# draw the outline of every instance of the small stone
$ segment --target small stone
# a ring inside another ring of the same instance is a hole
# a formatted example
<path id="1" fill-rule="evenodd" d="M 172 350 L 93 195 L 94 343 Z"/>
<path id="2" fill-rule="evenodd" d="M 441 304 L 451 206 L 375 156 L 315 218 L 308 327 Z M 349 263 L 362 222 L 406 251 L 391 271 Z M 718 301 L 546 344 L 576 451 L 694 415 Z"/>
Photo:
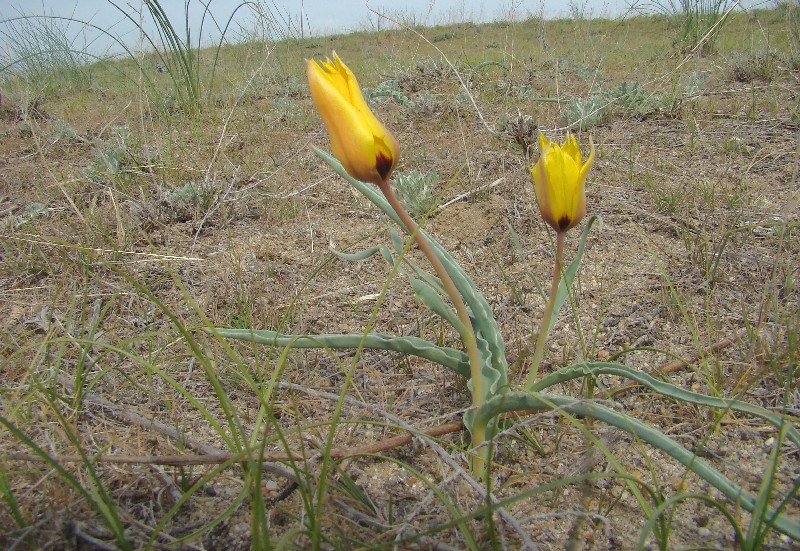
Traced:
<path id="1" fill-rule="evenodd" d="M 264 488 L 266 491 L 273 492 L 277 490 L 278 489 L 278 485 L 276 481 L 272 480 L 269 480 L 264 483 Z"/>
<path id="2" fill-rule="evenodd" d="M 702 538 L 708 538 L 712 536 L 712 531 L 708 528 L 704 526 L 703 527 L 699 527 L 697 531 L 698 535 Z"/>
<path id="3" fill-rule="evenodd" d="M 770 437 L 765 441 L 764 445 L 770 447 L 775 443 L 775 439 L 774 437 Z"/>

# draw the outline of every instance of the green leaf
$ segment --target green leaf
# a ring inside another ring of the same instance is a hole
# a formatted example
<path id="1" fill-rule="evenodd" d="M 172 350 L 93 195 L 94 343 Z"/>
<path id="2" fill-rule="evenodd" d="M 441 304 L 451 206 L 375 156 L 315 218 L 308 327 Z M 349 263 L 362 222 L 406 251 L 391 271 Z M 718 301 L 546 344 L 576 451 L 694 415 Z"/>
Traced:
<path id="1" fill-rule="evenodd" d="M 564 410 L 574 415 L 588 417 L 607 423 L 633 435 L 650 445 L 665 452 L 720 491 L 730 500 L 741 504 L 746 511 L 751 512 L 755 509 L 756 501 L 754 497 L 747 493 L 704 460 L 664 434 L 633 417 L 615 411 L 598 403 L 578 400 L 568 397 L 539 393 L 509 392 L 490 400 L 475 410 L 474 423 L 485 423 L 503 413 L 520 410 Z M 800 524 L 782 515 L 774 518 L 774 525 L 777 530 L 795 539 L 800 539 Z"/>
<path id="2" fill-rule="evenodd" d="M 449 306 L 445 302 L 439 293 L 426 282 L 416 278 L 409 276 L 409 281 L 415 293 L 423 303 L 427 307 L 450 323 L 458 332 L 459 334 L 463 334 L 464 328 L 455 311 Z"/>
<path id="3" fill-rule="evenodd" d="M 466 378 L 470 376 L 469 360 L 466 354 L 453 348 L 437 346 L 426 340 L 411 336 L 392 336 L 375 333 L 359 334 L 284 335 L 270 330 L 263 330 L 216 328 L 215 332 L 222 337 L 280 347 L 308 348 L 355 349 L 361 347 L 369 349 L 392 351 L 420 357 L 442 365 Z"/>
<path id="4" fill-rule="evenodd" d="M 346 253 L 337 250 L 331 249 L 331 252 L 341 259 L 351 261 L 359 261 L 364 260 L 368 258 L 381 251 L 383 247 L 377 246 L 359 252 L 353 253 Z"/>
<path id="5" fill-rule="evenodd" d="M 596 377 L 602 374 L 618 376 L 632 380 L 662 395 L 681 401 L 721 410 L 729 410 L 742 412 L 768 421 L 777 427 L 781 427 L 785 421 L 783 417 L 760 407 L 737 400 L 717 398 L 689 391 L 666 382 L 660 381 L 645 373 L 621 364 L 606 362 L 590 362 L 583 364 L 577 364 L 563 368 L 543 378 L 532 387 L 530 391 L 537 392 L 547 388 L 573 379 L 587 377 Z M 786 427 L 786 435 L 795 445 L 800 446 L 800 432 L 790 425 Z"/>

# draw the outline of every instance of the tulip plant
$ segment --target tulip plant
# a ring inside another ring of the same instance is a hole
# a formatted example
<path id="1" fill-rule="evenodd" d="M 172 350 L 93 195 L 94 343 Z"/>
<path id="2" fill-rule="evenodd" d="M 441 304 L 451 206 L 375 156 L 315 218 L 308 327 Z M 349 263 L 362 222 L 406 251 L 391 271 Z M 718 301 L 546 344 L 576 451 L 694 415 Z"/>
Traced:
<path id="1" fill-rule="evenodd" d="M 800 433 L 780 414 L 736 400 L 716 398 L 688 391 L 620 364 L 609 362 L 584 362 L 561 368 L 538 380 L 538 368 L 554 317 L 565 302 L 581 261 L 588 232 L 600 218 L 591 216 L 581 237 L 576 257 L 565 268 L 562 254 L 566 232 L 580 223 L 586 213 L 585 180 L 594 158 L 594 144 L 584 162 L 576 138 L 569 134 L 561 146 L 540 135 L 540 157 L 530 171 L 542 217 L 556 233 L 555 265 L 551 291 L 537 339 L 532 367 L 524 387 L 516 387 L 510 382 L 503 338 L 490 306 L 471 279 L 446 250 L 411 219 L 393 193 L 389 179 L 398 161 L 400 149 L 395 137 L 377 120 L 364 100 L 354 74 L 334 52 L 332 61 L 307 61 L 307 73 L 312 96 L 329 132 L 333 156 L 316 148 L 314 153 L 411 236 L 432 266 L 435 275 L 403 258 L 407 246 L 393 230 L 391 246 L 376 247 L 356 254 L 336 253 L 345 260 L 360 260 L 377 253 L 406 275 L 419 300 L 453 327 L 460 336 L 464 350 L 438 345 L 413 336 L 395 336 L 369 332 L 360 334 L 286 335 L 267 330 L 217 328 L 220 336 L 276 346 L 303 348 L 366 348 L 395 351 L 428 359 L 467 379 L 473 405 L 464 416 L 464 423 L 472 435 L 472 468 L 476 476 L 486 479 L 490 472 L 490 442 L 495 435 L 498 416 L 507 412 L 557 409 L 567 415 L 597 419 L 629 433 L 673 457 L 748 511 L 761 511 L 777 530 L 800 540 L 800 524 L 778 513 L 765 507 L 768 494 L 749 495 L 704 460 L 659 431 L 626 414 L 599 403 L 547 393 L 548 388 L 572 379 L 608 374 L 622 377 L 670 398 L 720 410 L 742 412 L 773 423 L 794 444 L 800 446 Z M 632 486 L 635 495 L 642 495 Z"/>

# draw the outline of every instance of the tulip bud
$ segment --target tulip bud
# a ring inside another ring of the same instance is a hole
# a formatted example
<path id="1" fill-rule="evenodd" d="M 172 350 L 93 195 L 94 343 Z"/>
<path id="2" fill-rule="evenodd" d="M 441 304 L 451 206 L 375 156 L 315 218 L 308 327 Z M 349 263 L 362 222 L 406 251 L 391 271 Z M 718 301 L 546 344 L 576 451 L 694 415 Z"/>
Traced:
<path id="1" fill-rule="evenodd" d="M 580 150 L 574 135 L 568 134 L 562 146 L 548 140 L 544 135 L 540 133 L 540 157 L 531 170 L 534 186 L 542 218 L 558 233 L 566 232 L 582 220 L 586 212 L 585 179 L 594 158 L 594 144 L 590 141 L 590 153 L 585 163 L 582 160 Z"/>
<path id="2" fill-rule="evenodd" d="M 333 61 L 329 60 L 320 63 L 314 60 L 307 60 L 307 74 L 312 97 L 325 123 L 329 133 L 334 156 L 340 161 L 348 174 L 361 181 L 376 184 L 385 183 L 396 166 L 399 155 L 399 146 L 393 135 L 378 121 L 363 98 L 360 88 L 353 73 L 334 52 Z"/>

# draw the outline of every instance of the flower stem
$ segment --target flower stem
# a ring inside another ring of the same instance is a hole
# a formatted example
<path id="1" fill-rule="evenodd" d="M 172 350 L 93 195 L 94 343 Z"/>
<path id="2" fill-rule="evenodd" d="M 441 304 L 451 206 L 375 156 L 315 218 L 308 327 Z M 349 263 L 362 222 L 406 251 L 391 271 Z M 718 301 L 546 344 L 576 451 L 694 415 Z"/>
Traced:
<path id="1" fill-rule="evenodd" d="M 531 362 L 531 366 L 525 387 L 528 391 L 532 388 L 536 381 L 538 371 L 542 361 L 557 293 L 561 277 L 561 270 L 564 244 L 565 240 L 565 232 L 556 232 L 556 252 L 554 269 L 550 295 L 542 318 L 533 358 Z"/>
<path id="2" fill-rule="evenodd" d="M 378 185 L 382 193 L 400 218 L 409 233 L 415 237 L 417 245 L 430 262 L 438 276 L 447 294 L 453 303 L 462 326 L 459 330 L 460 336 L 469 358 L 472 387 L 472 404 L 475 408 L 481 406 L 484 401 L 483 381 L 481 375 L 481 361 L 475 336 L 466 306 L 452 279 L 443 264 L 419 229 L 417 224 L 406 211 L 394 193 L 388 181 L 384 181 Z M 489 446 L 482 446 L 478 451 L 478 455 L 473 462 L 473 470 L 483 478 L 488 457 Z M 472 428 L 472 447 L 480 446 L 485 440 L 485 426 Z"/>

